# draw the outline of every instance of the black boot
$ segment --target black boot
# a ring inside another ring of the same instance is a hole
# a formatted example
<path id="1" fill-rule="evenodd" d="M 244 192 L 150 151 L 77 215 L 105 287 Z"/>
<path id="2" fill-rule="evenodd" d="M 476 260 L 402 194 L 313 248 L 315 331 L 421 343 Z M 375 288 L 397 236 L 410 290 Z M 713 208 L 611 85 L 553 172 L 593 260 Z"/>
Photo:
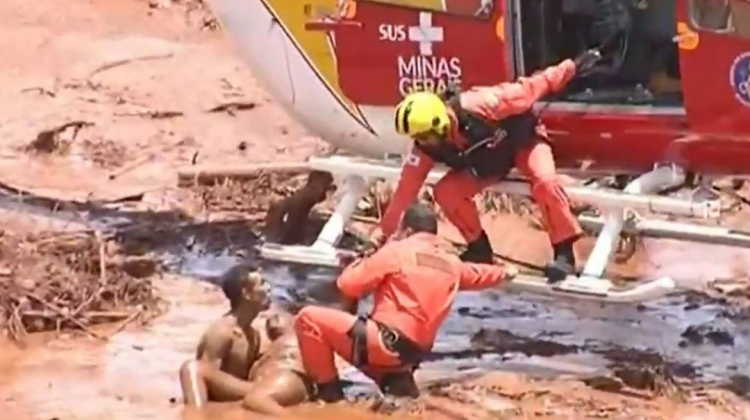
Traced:
<path id="1" fill-rule="evenodd" d="M 575 258 L 573 246 L 578 237 L 566 240 L 555 245 L 553 245 L 554 253 L 554 259 L 552 263 L 548 264 L 545 268 L 545 274 L 549 283 L 556 283 L 562 281 L 569 275 L 575 274 Z"/>
<path id="2" fill-rule="evenodd" d="M 460 255 L 460 259 L 465 262 L 481 263 L 485 263 L 489 264 L 493 263 L 493 251 L 486 233 L 483 231 L 477 239 L 468 244 L 467 249 Z"/>
<path id="3" fill-rule="evenodd" d="M 412 371 L 405 371 L 403 372 L 394 372 L 385 375 L 380 385 L 381 390 L 384 394 L 399 397 L 417 398 L 420 394 L 413 375 Z"/>
<path id="4" fill-rule="evenodd" d="M 317 384 L 317 399 L 330 403 L 338 402 L 344 398 L 343 391 L 340 383 L 338 379 L 330 382 Z"/>

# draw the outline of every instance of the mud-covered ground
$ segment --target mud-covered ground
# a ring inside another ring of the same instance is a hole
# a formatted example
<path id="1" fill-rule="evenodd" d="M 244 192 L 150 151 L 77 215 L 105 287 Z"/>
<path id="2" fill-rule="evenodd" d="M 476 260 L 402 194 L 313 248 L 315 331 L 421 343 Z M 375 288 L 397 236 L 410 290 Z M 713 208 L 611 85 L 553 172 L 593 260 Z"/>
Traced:
<path id="1" fill-rule="evenodd" d="M 178 170 L 195 165 L 229 165 L 253 162 L 295 162 L 328 147 L 294 122 L 257 84 L 199 0 L 71 0 L 64 2 L 0 1 L 0 225 L 0 318 L 7 340 L 0 344 L 0 417 L 16 419 L 99 419 L 242 418 L 245 413 L 235 407 L 211 406 L 205 414 L 183 412 L 176 370 L 192 354 L 201 331 L 227 308 L 213 280 L 234 261 L 256 257 L 264 213 L 271 201 L 288 195 L 305 180 L 297 175 L 263 175 L 247 183 L 225 182 L 209 186 L 178 187 Z M 697 419 L 750 418 L 750 339 L 748 299 L 749 254 L 739 250 L 646 240 L 629 261 L 612 267 L 612 274 L 630 277 L 672 275 L 691 292 L 648 304 L 622 307 L 549 300 L 498 291 L 462 295 L 437 342 L 435 353 L 417 373 L 425 395 L 414 403 L 397 405 L 376 399 L 373 386 L 345 364 L 341 365 L 351 403 L 323 408 L 310 404 L 297 409 L 308 418 L 322 418 L 529 419 L 590 418 Z M 550 256 L 545 236 L 528 207 L 495 199 L 484 202 L 490 212 L 484 219 L 497 251 L 539 264 Z M 311 301 L 305 286 L 334 278 L 335 272 L 269 264 L 265 265 L 277 305 L 291 310 Z M 366 205 L 345 241 L 355 245 L 379 212 Z M 723 222 L 749 229 L 745 208 Z M 442 234 L 459 241 L 452 226 L 442 225 Z M 325 215 L 324 210 L 307 234 L 314 235 Z M 513 214 L 499 214 L 493 209 L 510 207 Z M 584 256 L 591 246 L 590 239 L 579 250 Z"/>

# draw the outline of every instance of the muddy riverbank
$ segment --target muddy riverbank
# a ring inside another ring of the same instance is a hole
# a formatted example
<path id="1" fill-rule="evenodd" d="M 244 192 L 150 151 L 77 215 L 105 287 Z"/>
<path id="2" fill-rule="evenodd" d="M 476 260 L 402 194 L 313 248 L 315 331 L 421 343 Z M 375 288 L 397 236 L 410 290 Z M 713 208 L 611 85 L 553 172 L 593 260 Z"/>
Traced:
<path id="1" fill-rule="evenodd" d="M 201 332 L 228 308 L 214 280 L 235 261 L 256 258 L 264 211 L 269 201 L 289 194 L 301 180 L 261 179 L 256 183 L 177 188 L 177 170 L 185 166 L 297 161 L 325 149 L 324 144 L 298 125 L 262 90 L 198 1 L 72 0 L 64 2 L 0 1 L 0 100 L 0 223 L 6 236 L 0 237 L 0 282 L 34 280 L 57 282 L 52 295 L 28 281 L 22 290 L 41 293 L 51 308 L 37 302 L 24 309 L 44 318 L 45 333 L 28 334 L 22 342 L 2 340 L 0 350 L 0 418 L 18 420 L 241 419 L 248 415 L 235 406 L 212 406 L 202 413 L 187 413 L 182 406 L 177 371 L 181 363 L 192 356 Z M 743 295 L 749 269 L 747 253 L 729 249 L 654 241 L 646 243 L 631 261 L 611 268 L 622 276 L 672 274 L 690 292 L 636 306 L 604 306 L 497 291 L 462 294 L 437 342 L 436 351 L 417 373 L 425 396 L 405 406 L 378 400 L 373 385 L 344 363 L 341 367 L 350 403 L 324 408 L 311 403 L 295 410 L 307 419 L 419 418 L 432 419 L 705 419 L 748 419 L 748 306 Z M 524 217 L 502 215 L 483 219 L 499 252 L 538 263 L 550 257 L 545 235 Z M 293 310 L 312 300 L 305 290 L 312 284 L 334 278 L 335 271 L 264 263 L 277 307 Z M 132 311 L 156 298 L 152 315 L 103 324 L 78 316 L 88 333 L 67 318 L 74 312 Z M 358 226 L 345 240 L 353 246 L 367 227 Z M 129 284 L 148 285 L 144 294 L 127 294 Z M 457 240 L 453 228 L 443 224 L 440 233 Z M 51 236 L 64 249 L 42 247 Z M 120 306 L 108 306 L 113 299 L 90 300 L 90 296 L 115 297 Z M 722 290 L 713 290 L 710 281 L 723 280 Z M 308 234 L 320 228 L 320 217 Z M 10 305 L 11 316 L 21 302 Z"/>

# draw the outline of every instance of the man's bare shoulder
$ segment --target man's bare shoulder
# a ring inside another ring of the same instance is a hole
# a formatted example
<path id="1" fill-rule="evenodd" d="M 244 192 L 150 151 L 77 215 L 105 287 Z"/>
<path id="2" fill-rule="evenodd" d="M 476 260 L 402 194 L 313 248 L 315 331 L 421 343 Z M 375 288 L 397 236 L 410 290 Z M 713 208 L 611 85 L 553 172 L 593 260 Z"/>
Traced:
<path id="1" fill-rule="evenodd" d="M 211 341 L 222 340 L 231 340 L 236 323 L 234 319 L 225 316 L 211 323 L 202 335 L 202 341 L 206 341 L 211 340 Z"/>

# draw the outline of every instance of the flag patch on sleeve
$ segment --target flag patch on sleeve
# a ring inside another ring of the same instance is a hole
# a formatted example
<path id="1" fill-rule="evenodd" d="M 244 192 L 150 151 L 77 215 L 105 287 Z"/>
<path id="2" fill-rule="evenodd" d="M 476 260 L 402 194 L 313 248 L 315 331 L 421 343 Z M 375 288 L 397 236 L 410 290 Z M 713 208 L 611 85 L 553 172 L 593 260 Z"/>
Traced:
<path id="1" fill-rule="evenodd" d="M 414 154 L 415 153 L 411 153 L 406 157 L 405 162 L 406 165 L 414 166 L 418 166 L 420 162 L 420 157 Z"/>

